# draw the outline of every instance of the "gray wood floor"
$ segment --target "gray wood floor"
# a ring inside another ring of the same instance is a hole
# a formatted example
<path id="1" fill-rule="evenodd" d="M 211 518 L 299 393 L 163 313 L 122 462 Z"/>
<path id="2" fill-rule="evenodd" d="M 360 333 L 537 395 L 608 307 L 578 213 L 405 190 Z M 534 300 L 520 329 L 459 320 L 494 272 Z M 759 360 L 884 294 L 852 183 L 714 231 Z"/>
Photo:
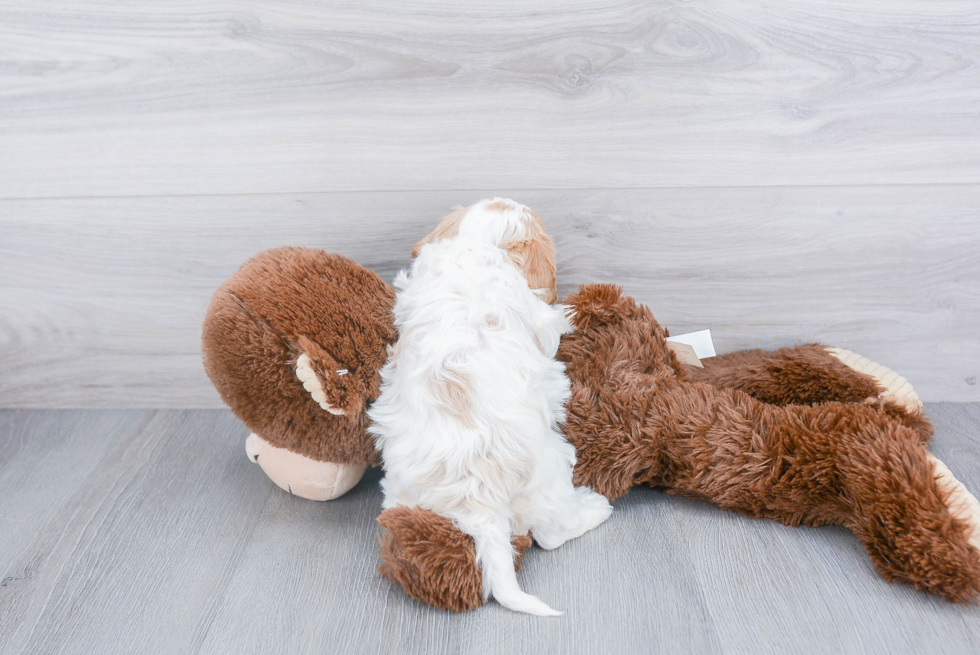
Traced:
<path id="1" fill-rule="evenodd" d="M 767 521 L 750 521 L 707 505 L 639 488 L 616 503 L 613 518 L 599 529 L 551 553 L 533 549 L 520 576 L 524 586 L 567 614 L 554 620 L 513 614 L 494 604 L 466 614 L 449 614 L 414 602 L 376 574 L 375 523 L 381 500 L 375 471 L 345 497 L 325 504 L 302 500 L 278 490 L 242 452 L 246 430 L 225 410 L 40 411 L 6 410 L 0 418 L 0 653 L 21 653 L 673 653 L 980 653 L 980 606 L 955 606 L 878 578 L 854 536 L 839 528 L 792 529 Z M 931 404 L 926 408 L 938 427 L 933 450 L 974 493 L 980 491 L 980 404 Z"/>

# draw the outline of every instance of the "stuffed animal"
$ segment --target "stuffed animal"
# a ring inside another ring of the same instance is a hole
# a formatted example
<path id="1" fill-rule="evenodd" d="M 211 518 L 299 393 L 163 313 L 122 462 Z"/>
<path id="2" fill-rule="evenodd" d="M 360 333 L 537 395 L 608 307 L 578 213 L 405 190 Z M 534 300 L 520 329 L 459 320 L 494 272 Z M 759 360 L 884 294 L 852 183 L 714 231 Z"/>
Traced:
<path id="1" fill-rule="evenodd" d="M 344 494 L 360 480 L 367 466 L 380 466 L 380 455 L 366 431 L 365 403 L 377 397 L 380 387 L 380 370 L 386 359 L 386 346 L 396 340 L 392 311 L 395 291 L 375 274 L 344 257 L 304 248 L 282 248 L 261 253 L 242 266 L 212 297 L 203 327 L 203 365 L 222 398 L 252 432 L 246 442 L 246 452 L 280 488 L 310 500 L 329 500 Z"/>
<path id="2" fill-rule="evenodd" d="M 652 485 L 672 493 L 705 500 L 750 517 L 767 517 L 792 526 L 840 524 L 855 532 L 885 580 L 901 581 L 954 602 L 971 600 L 980 592 L 980 504 L 925 447 L 933 431 L 911 386 L 900 376 L 848 351 L 818 345 L 735 353 L 706 360 L 704 370 L 680 364 L 665 342 L 666 332 L 647 309 L 611 285 L 584 285 L 564 301 L 575 309 L 576 332 L 564 337 L 558 352 L 572 382 L 565 433 L 578 452 L 574 484 L 586 485 L 613 500 L 637 485 Z M 212 298 L 203 329 L 204 366 L 223 399 L 250 430 L 246 451 L 282 489 L 318 501 L 345 494 L 380 457 L 366 431 L 365 406 L 377 397 L 387 347 L 397 338 L 392 325 L 393 290 L 375 275 L 345 257 L 310 249 L 286 248 L 264 252 L 246 263 Z M 422 602 L 459 612 L 485 603 L 472 540 L 446 519 L 424 509 L 399 507 L 381 513 L 380 572 Z M 527 536 L 515 536 L 516 566 L 531 541 Z"/>

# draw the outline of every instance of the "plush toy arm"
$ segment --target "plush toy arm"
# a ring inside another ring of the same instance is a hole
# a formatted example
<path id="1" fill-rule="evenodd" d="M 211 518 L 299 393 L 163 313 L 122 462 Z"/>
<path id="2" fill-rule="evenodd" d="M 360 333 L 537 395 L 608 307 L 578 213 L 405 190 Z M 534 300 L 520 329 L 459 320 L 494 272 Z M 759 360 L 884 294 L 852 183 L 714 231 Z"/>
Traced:
<path id="1" fill-rule="evenodd" d="M 482 575 L 477 563 L 473 539 L 454 525 L 452 521 L 440 515 L 419 508 L 395 507 L 384 511 L 378 518 L 382 531 L 379 537 L 379 554 L 383 560 L 378 571 L 392 582 L 401 585 L 409 596 L 419 601 L 445 610 L 464 611 L 475 609 L 485 603 L 482 586 Z M 515 568 L 519 570 L 525 551 L 532 544 L 529 536 L 514 537 L 512 542 L 515 550 Z"/>

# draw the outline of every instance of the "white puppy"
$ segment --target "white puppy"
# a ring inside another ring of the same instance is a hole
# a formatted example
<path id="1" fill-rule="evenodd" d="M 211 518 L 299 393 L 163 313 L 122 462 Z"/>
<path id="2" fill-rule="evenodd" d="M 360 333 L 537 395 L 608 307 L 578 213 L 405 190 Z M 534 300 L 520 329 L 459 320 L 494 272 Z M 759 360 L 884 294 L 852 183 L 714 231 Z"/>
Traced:
<path id="1" fill-rule="evenodd" d="M 562 364 L 554 359 L 561 335 L 572 330 L 562 306 L 547 303 L 556 301 L 554 249 L 539 219 L 524 206 L 497 197 L 454 212 L 421 244 L 409 273 L 401 272 L 395 280 L 397 298 L 394 311 L 399 337 L 382 372 L 381 394 L 369 412 L 384 464 L 384 507 L 418 506 L 449 518 L 474 539 L 485 595 L 513 610 L 542 615 L 560 615 L 534 596 L 522 592 L 517 583 L 510 535 L 531 533 L 539 545 L 549 550 L 594 528 L 611 515 L 609 501 L 587 488 L 571 484 L 575 453 L 559 430 L 570 385 Z"/>

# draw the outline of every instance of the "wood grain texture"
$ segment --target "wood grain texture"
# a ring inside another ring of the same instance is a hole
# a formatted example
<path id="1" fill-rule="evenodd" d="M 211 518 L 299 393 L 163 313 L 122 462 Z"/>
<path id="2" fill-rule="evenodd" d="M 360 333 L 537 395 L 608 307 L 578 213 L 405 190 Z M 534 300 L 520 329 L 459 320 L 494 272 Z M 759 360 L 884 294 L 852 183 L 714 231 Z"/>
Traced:
<path id="1" fill-rule="evenodd" d="M 349 3 L 345 2 L 189 0 L 155 3 L 31 0 L 0 7 L 0 197 L 37 197 L 507 188 L 620 188 L 624 187 L 980 183 L 980 6 L 973 0 L 862 2 L 791 0 L 767 5 L 737 0 L 713 3 L 569 1 L 450 3 L 437 1 Z"/>
<path id="2" fill-rule="evenodd" d="M 0 411 L 0 565 L 0 652 L 7 653 L 481 653 L 828 653 L 975 653 L 980 647 L 980 606 L 956 606 L 878 578 L 856 538 L 840 528 L 793 528 L 723 512 L 710 505 L 639 488 L 616 502 L 613 517 L 600 528 L 551 552 L 532 548 L 520 575 L 522 585 L 567 613 L 554 620 L 510 613 L 494 603 L 472 612 L 454 615 L 419 604 L 376 574 L 375 519 L 382 505 L 376 469 L 343 498 L 321 504 L 293 497 L 275 487 L 242 453 L 246 430 L 226 411 L 128 411 Z M 980 492 L 980 404 L 928 404 L 937 429 L 933 450 L 971 490 Z"/>
<path id="3" fill-rule="evenodd" d="M 565 294 L 585 282 L 614 282 L 651 307 L 660 321 L 676 333 L 711 327 L 719 352 L 818 341 L 854 350 L 905 375 L 925 400 L 980 401 L 980 342 L 977 338 L 980 316 L 980 186 L 927 186 L 909 187 L 760 188 L 544 191 L 503 190 L 427 193 L 369 193 L 0 201 L 0 388 L 0 407 L 221 407 L 200 365 L 199 330 L 210 294 L 246 259 L 262 249 L 282 245 L 305 245 L 347 255 L 390 280 L 407 259 L 412 246 L 450 207 L 496 193 L 512 196 L 538 211 L 554 236 L 558 250 L 560 291 Z"/>
<path id="4" fill-rule="evenodd" d="M 2 413 L 0 443 L 4 449 L 19 443 L 20 449 L 2 464 L 0 479 L 0 516 L 31 512 L 30 527 L 15 523 L 5 540 L 3 583 L 0 589 L 0 653 L 90 653 L 191 652 L 202 637 L 194 627 L 211 617 L 270 490 L 267 486 L 250 484 L 242 451 L 241 425 L 225 412 L 196 413 L 131 411 L 109 412 Z M 75 452 L 83 442 L 97 455 L 77 457 Z"/>

